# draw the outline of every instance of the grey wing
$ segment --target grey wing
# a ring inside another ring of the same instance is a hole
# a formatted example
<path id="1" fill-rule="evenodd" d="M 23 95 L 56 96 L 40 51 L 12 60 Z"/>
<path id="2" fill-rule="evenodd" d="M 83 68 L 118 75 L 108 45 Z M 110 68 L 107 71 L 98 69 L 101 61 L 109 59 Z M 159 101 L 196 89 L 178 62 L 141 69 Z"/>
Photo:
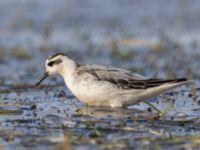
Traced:
<path id="1" fill-rule="evenodd" d="M 106 81 L 111 83 L 115 85 L 119 88 L 127 90 L 136 89 L 145 89 L 154 87 L 159 86 L 166 83 L 172 83 L 183 82 L 187 80 L 188 79 L 183 78 L 179 79 L 170 79 L 166 80 L 160 79 L 148 79 L 142 76 L 135 73 L 132 73 L 126 70 L 121 69 L 117 68 L 100 66 L 98 65 L 93 65 L 89 66 L 83 66 L 79 71 L 79 73 L 87 73 L 92 75 L 96 80 L 101 81 Z"/>
<path id="2" fill-rule="evenodd" d="M 134 79 L 147 79 L 144 76 L 134 73 L 130 71 L 119 68 L 112 67 L 108 67 L 99 65 L 84 65 L 86 66 L 82 66 L 81 70 L 84 72 L 85 71 L 89 73 L 96 73 L 99 77 L 104 78 L 114 78 L 118 79 L 120 78 L 131 79 L 129 78 Z"/>

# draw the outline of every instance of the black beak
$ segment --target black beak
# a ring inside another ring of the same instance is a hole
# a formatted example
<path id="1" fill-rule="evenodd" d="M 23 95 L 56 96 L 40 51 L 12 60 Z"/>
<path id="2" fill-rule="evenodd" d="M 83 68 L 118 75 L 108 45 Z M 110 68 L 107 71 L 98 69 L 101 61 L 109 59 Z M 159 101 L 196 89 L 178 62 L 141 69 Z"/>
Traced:
<path id="1" fill-rule="evenodd" d="M 45 73 L 41 79 L 35 84 L 37 86 L 44 80 L 49 76 L 47 72 L 45 72 Z"/>

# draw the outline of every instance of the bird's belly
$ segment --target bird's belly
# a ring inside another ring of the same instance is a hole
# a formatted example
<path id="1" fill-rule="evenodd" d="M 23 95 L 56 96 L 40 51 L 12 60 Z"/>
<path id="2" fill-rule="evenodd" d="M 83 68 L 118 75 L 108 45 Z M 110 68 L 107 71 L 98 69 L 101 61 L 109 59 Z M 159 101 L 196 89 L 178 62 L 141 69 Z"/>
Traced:
<path id="1" fill-rule="evenodd" d="M 116 97 L 113 97 L 109 99 L 108 98 L 101 95 L 97 96 L 80 95 L 79 95 L 75 96 L 81 101 L 88 105 L 95 106 L 99 106 L 114 107 L 112 108 L 117 107 L 122 107 L 123 105 L 122 101 L 120 101 L 117 99 L 114 98 Z"/>
<path id="2" fill-rule="evenodd" d="M 94 94 L 95 91 L 94 90 L 90 90 L 86 92 L 84 92 L 80 91 L 73 94 L 79 99 L 79 100 L 89 105 L 100 106 L 108 106 L 110 102 L 110 100 L 104 95 L 106 94 L 97 94 L 99 93 Z"/>
<path id="3" fill-rule="evenodd" d="M 66 82 L 66 84 L 73 94 L 82 102 L 88 104 L 86 105 L 101 106 L 120 107 L 122 107 L 122 100 L 119 100 L 119 89 L 114 86 L 108 82 L 101 82 L 90 79 L 91 80 L 88 79 L 84 80 L 77 80 L 73 82 Z"/>
<path id="4" fill-rule="evenodd" d="M 77 86 L 71 89 L 74 95 L 81 101 L 89 105 L 98 106 L 110 106 L 113 100 L 114 102 L 114 97 L 112 96 L 114 91 L 113 90 L 112 88 L 104 87 L 106 86 L 96 85 L 87 85 L 87 86 L 83 84 L 77 84 Z"/>
<path id="5" fill-rule="evenodd" d="M 103 101 L 103 99 L 97 97 L 91 96 L 87 94 L 80 94 L 82 93 L 74 95 L 81 101 L 89 105 L 101 105 L 100 101 L 101 103 Z"/>

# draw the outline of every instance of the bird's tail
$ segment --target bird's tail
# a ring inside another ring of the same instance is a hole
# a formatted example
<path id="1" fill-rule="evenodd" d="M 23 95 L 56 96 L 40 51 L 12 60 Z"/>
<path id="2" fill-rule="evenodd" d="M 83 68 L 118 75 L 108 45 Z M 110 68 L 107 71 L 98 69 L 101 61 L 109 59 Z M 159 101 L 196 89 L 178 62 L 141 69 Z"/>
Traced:
<path id="1" fill-rule="evenodd" d="M 158 81 L 160 82 L 164 82 L 161 85 L 149 88 L 139 91 L 137 92 L 139 93 L 134 94 L 132 98 L 127 102 L 128 105 L 131 104 L 137 103 L 143 101 L 145 101 L 153 97 L 163 93 L 167 91 L 175 88 L 182 85 L 189 84 L 194 84 L 194 81 L 193 80 L 189 80 L 186 78 L 179 78 L 177 79 L 173 79 Z M 156 82 L 156 79 L 153 79 L 152 82 Z"/>

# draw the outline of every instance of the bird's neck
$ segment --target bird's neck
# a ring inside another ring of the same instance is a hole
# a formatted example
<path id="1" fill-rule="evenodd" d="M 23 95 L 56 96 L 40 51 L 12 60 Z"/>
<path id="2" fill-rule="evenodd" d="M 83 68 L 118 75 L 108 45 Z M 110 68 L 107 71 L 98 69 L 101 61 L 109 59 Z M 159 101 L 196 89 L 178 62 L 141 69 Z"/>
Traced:
<path id="1" fill-rule="evenodd" d="M 66 84 L 69 88 L 72 86 L 74 79 L 74 73 L 76 70 L 78 65 L 77 64 L 77 63 L 71 60 L 67 60 L 63 65 L 61 68 L 60 73 L 61 76 L 63 77 Z"/>

